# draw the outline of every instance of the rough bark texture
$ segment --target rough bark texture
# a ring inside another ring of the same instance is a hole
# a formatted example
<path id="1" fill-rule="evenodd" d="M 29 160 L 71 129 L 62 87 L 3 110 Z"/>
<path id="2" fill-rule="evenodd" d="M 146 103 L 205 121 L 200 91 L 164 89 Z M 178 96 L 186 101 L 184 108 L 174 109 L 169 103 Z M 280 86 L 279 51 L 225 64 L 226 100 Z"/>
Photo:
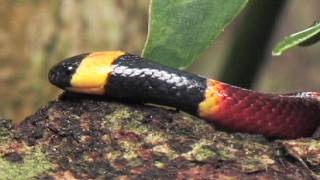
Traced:
<path id="1" fill-rule="evenodd" d="M 30 178 L 51 179 L 83 179 L 92 178 L 107 179 L 111 178 L 122 179 L 227 179 L 311 179 L 318 178 L 320 174 L 320 141 L 309 138 L 288 141 L 268 140 L 261 136 L 232 133 L 220 131 L 211 124 L 179 112 L 159 107 L 116 102 L 92 96 L 87 96 L 64 94 L 56 101 L 51 102 L 33 115 L 27 118 L 20 125 L 12 125 L 9 120 L 0 119 L 0 177 L 6 179 L 26 179 Z"/>

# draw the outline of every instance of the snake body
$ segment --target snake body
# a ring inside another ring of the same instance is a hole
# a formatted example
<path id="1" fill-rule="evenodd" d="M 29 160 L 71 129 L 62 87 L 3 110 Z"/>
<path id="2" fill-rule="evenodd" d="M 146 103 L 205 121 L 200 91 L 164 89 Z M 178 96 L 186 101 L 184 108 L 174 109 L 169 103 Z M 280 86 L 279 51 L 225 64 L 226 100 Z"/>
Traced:
<path id="1" fill-rule="evenodd" d="M 213 123 L 222 127 L 236 131 L 255 134 L 260 134 L 270 137 L 288 138 L 289 139 L 310 136 L 315 130 L 319 124 L 320 120 L 320 107 L 319 100 L 320 94 L 316 92 L 305 92 L 281 95 L 262 93 L 234 86 L 215 80 L 206 78 L 151 62 L 145 60 L 141 57 L 121 51 L 112 51 L 108 52 L 98 52 L 83 54 L 66 59 L 52 68 L 49 73 L 49 79 L 51 83 L 65 90 L 75 92 L 101 95 L 121 99 L 125 99 L 174 107 Z"/>

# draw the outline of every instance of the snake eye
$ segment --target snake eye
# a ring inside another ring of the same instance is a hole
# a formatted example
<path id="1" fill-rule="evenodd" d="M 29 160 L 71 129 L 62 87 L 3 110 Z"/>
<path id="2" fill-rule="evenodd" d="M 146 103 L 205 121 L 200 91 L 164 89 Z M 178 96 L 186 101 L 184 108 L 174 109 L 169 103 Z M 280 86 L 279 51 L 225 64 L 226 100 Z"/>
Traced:
<path id="1" fill-rule="evenodd" d="M 73 66 L 73 64 L 70 66 L 66 65 L 66 67 L 64 71 L 66 72 L 64 72 L 66 76 L 72 76 L 75 71 L 76 68 Z"/>

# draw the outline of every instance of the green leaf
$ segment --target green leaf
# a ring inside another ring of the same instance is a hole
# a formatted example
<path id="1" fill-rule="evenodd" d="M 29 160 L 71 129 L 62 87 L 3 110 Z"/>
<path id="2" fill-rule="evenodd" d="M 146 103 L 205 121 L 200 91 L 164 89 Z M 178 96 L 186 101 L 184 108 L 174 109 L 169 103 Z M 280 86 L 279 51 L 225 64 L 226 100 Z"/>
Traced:
<path id="1" fill-rule="evenodd" d="M 308 42 L 314 41 L 314 38 L 317 39 L 319 38 L 320 30 L 320 23 L 315 23 L 315 24 L 307 29 L 291 35 L 280 42 L 279 42 L 273 50 L 272 53 L 273 56 L 278 56 L 282 54 L 289 49 L 294 47 L 298 45 L 304 45 L 311 44 Z"/>
<path id="2" fill-rule="evenodd" d="M 150 4 L 149 29 L 148 36 L 143 52 L 143 56 L 153 61 L 176 68 L 184 69 L 190 65 L 208 48 L 224 29 L 243 8 L 247 4 L 248 0 L 180 0 L 176 1 L 172 0 L 152 0 Z"/>

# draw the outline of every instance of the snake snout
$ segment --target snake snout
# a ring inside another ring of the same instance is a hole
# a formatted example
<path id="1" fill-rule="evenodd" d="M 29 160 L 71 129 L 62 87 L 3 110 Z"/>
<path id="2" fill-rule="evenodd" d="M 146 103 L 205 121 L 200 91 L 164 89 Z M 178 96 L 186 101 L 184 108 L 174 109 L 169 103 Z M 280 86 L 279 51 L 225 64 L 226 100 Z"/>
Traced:
<path id="1" fill-rule="evenodd" d="M 50 82 L 54 85 L 58 87 L 63 89 L 70 86 L 70 81 L 72 76 L 72 72 L 67 69 L 63 64 L 59 64 L 51 68 L 51 69 L 48 76 Z"/>

